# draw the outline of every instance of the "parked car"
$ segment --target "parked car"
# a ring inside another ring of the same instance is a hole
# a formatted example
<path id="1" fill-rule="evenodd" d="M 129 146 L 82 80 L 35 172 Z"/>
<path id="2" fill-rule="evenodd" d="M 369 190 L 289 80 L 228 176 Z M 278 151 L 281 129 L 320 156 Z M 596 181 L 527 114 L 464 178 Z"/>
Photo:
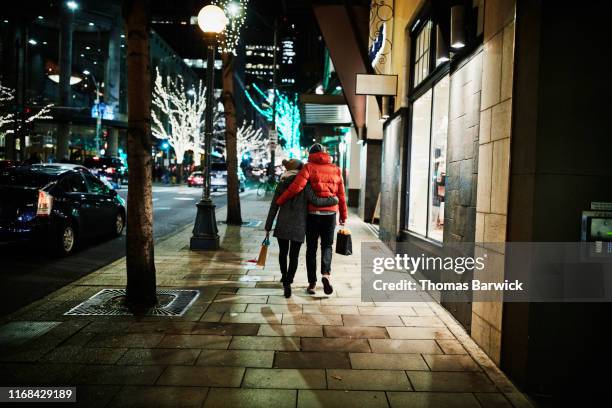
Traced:
<path id="1" fill-rule="evenodd" d="M 196 171 L 191 173 L 187 179 L 187 183 L 189 187 L 198 186 L 203 186 L 204 180 L 204 176 L 203 172 L 199 171 Z"/>
<path id="2" fill-rule="evenodd" d="M 29 241 L 38 243 L 60 255 L 67 255 L 72 253 L 82 239 L 103 235 L 121 236 L 125 225 L 126 213 L 124 200 L 83 166 L 68 164 L 42 164 L 12 168 L 0 174 L 0 242 Z"/>
<path id="3" fill-rule="evenodd" d="M 89 157 L 85 158 L 83 165 L 99 178 L 102 180 L 107 179 L 114 188 L 119 188 L 128 181 L 127 168 L 119 157 L 99 157 Z"/>
<path id="4" fill-rule="evenodd" d="M 218 162 L 216 163 L 211 163 L 211 187 L 212 191 L 217 191 L 220 189 L 227 189 L 227 163 L 223 162 Z M 246 188 L 246 178 L 241 168 L 239 166 L 238 171 L 239 186 L 240 192 L 244 192 Z"/>
<path id="5" fill-rule="evenodd" d="M 20 165 L 20 162 L 12 160 L 0 160 L 0 171 L 18 166 Z"/>

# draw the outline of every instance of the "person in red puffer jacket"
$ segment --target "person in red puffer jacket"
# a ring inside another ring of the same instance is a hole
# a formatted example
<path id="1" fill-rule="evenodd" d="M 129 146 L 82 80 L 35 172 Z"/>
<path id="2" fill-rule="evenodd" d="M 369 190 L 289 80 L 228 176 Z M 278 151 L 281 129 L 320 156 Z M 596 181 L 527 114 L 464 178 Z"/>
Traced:
<path id="1" fill-rule="evenodd" d="M 308 161 L 297 175 L 292 183 L 276 201 L 277 205 L 282 205 L 305 188 L 309 182 L 315 194 L 320 197 L 330 197 L 337 196 L 338 204 L 325 207 L 317 207 L 309 202 L 306 230 L 306 262 L 309 285 L 307 290 L 308 294 L 314 294 L 317 279 L 316 274 L 316 258 L 319 239 L 321 247 L 321 268 L 322 282 L 325 294 L 334 293 L 330 275 L 333 249 L 332 249 L 337 213 L 339 212 L 339 224 L 343 226 L 347 218 L 347 210 L 344 184 L 340 168 L 332 163 L 332 159 L 323 149 L 322 145 L 315 143 L 310 149 Z"/>

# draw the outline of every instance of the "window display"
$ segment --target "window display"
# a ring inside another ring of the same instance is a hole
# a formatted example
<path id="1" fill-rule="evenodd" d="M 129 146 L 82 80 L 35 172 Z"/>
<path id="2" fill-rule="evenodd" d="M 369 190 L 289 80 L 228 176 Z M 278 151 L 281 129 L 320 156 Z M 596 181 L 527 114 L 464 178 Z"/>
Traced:
<path id="1" fill-rule="evenodd" d="M 446 184 L 446 160 L 448 125 L 449 95 L 450 76 L 446 75 L 429 90 L 415 101 L 412 109 L 409 175 L 408 208 L 408 218 L 407 228 L 411 231 L 437 241 L 443 240 L 445 188 Z"/>

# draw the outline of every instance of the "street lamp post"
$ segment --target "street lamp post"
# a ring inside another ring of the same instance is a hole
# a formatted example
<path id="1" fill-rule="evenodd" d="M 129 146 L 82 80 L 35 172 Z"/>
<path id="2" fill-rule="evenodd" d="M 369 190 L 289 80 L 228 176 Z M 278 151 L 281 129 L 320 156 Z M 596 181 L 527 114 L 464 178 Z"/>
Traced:
<path id="1" fill-rule="evenodd" d="M 215 213 L 215 206 L 210 197 L 210 175 L 213 129 L 213 104 L 214 82 L 214 60 L 217 36 L 223 32 L 228 21 L 222 9 L 213 5 L 207 5 L 198 13 L 198 24 L 204 33 L 207 52 L 205 127 L 205 176 L 201 200 L 197 204 L 197 213 L 189 249 L 196 250 L 214 250 L 219 248 L 219 239 Z"/>
<path id="2" fill-rule="evenodd" d="M 91 77 L 94 84 L 96 94 L 95 103 L 97 107 L 96 122 L 95 144 L 96 146 L 96 156 L 100 155 L 100 147 L 101 137 L 100 139 L 101 131 L 101 127 L 102 113 L 100 109 L 100 85 L 97 81 L 94 74 L 88 71 L 87 71 Z"/>

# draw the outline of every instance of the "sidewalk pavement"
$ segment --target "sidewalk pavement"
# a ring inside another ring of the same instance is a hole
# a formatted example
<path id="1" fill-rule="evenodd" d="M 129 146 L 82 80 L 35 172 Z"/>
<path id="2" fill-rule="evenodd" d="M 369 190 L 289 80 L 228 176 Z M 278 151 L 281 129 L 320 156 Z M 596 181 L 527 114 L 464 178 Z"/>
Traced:
<path id="1" fill-rule="evenodd" d="M 319 285 L 316 296 L 308 296 L 303 250 L 291 300 L 284 299 L 277 262 L 278 248 L 273 240 L 265 269 L 248 269 L 243 262 L 256 257 L 264 234 L 263 227 L 251 228 L 220 225 L 221 250 L 214 252 L 193 252 L 187 249 L 192 228 L 187 228 L 155 245 L 158 288 L 199 288 L 200 296 L 182 317 L 68 316 L 64 313 L 104 288 L 125 288 L 125 262 L 123 258 L 24 308 L 0 322 L 58 322 L 52 330 L 21 345 L 0 349 L 0 384 L 5 385 L 76 385 L 79 402 L 70 406 L 105 407 L 360 407 L 521 407 L 531 406 L 445 309 L 436 303 L 378 303 L 360 301 L 360 242 L 378 240 L 358 216 L 351 214 L 347 224 L 352 232 L 354 255 L 347 257 L 334 255 L 332 271 L 335 293 L 326 297 Z M 250 194 L 241 200 L 244 220 L 264 220 L 270 199 Z M 217 213 L 218 220 L 225 219 L 225 208 Z"/>

